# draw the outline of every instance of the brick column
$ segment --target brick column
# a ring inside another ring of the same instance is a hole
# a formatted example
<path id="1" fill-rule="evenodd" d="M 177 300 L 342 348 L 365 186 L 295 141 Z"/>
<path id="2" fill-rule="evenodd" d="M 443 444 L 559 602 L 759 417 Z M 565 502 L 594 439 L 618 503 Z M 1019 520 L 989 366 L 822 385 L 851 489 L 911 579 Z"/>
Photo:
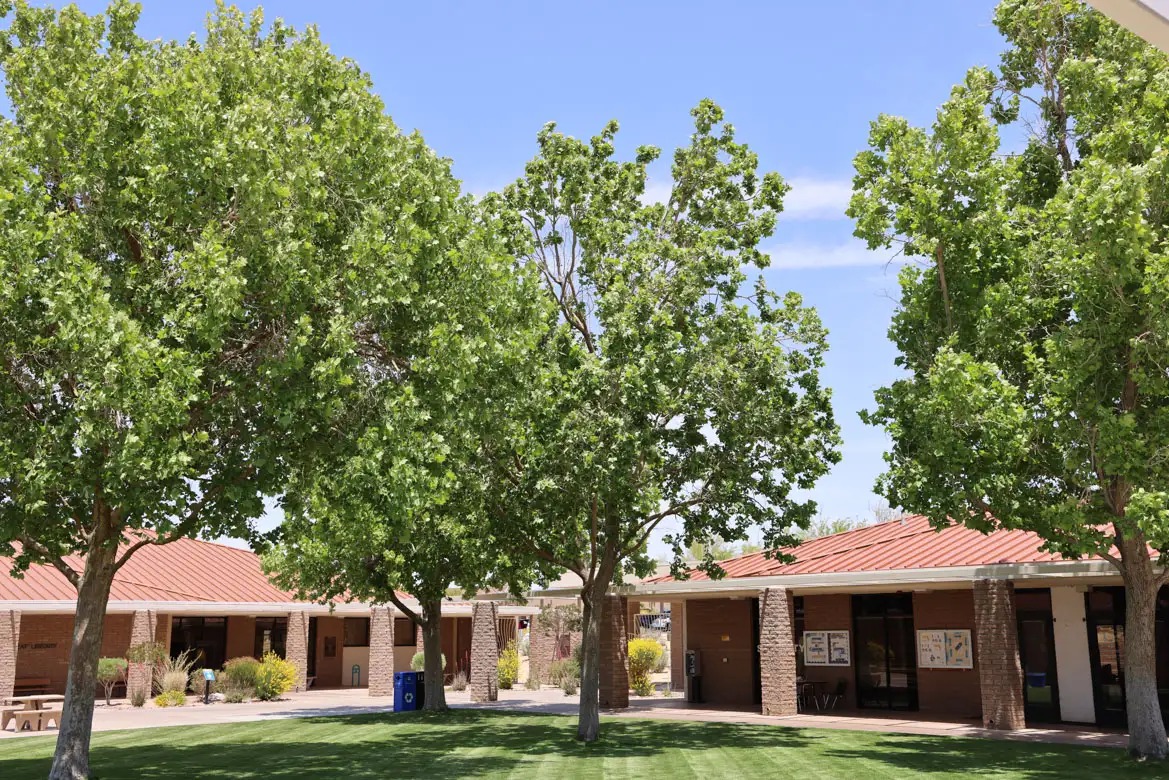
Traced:
<path id="1" fill-rule="evenodd" d="M 473 605 L 472 625 L 470 682 L 471 698 L 472 702 L 492 702 L 498 700 L 498 639 L 497 606 L 494 602 L 476 601 Z"/>
<path id="2" fill-rule="evenodd" d="M 762 715 L 787 716 L 797 714 L 796 691 L 796 658 L 792 625 L 792 613 L 791 600 L 786 588 L 769 588 L 762 591 L 760 598 L 760 662 L 762 697 Z"/>
<path id="3" fill-rule="evenodd" d="M 286 660 L 293 664 L 296 670 L 296 680 L 294 691 L 302 691 L 307 689 L 308 649 L 308 628 L 309 616 L 304 612 L 298 611 L 289 613 L 286 640 Z"/>
<path id="4" fill-rule="evenodd" d="M 991 729 L 1014 730 L 1025 728 L 1023 692 L 1023 673 L 1019 655 L 1013 583 L 999 579 L 981 579 L 974 582 L 974 594 L 977 664 L 979 668 L 983 727 Z"/>
<path id="5" fill-rule="evenodd" d="M 0 611 L 0 700 L 13 695 L 14 691 L 17 658 L 20 634 L 21 611 Z"/>
<path id="6" fill-rule="evenodd" d="M 671 603 L 670 653 L 671 691 L 684 691 L 685 687 L 684 662 L 685 647 L 684 632 L 684 607 L 682 601 Z"/>
<path id="7" fill-rule="evenodd" d="M 370 696 L 393 696 L 394 654 L 394 616 L 388 606 L 374 606 L 371 612 L 370 623 L 370 642 L 368 680 L 368 691 Z"/>
<path id="8" fill-rule="evenodd" d="M 600 637 L 600 685 L 599 692 L 600 708 L 605 709 L 627 708 L 629 704 L 628 653 L 628 608 L 626 596 L 606 595 L 603 600 Z"/>
<path id="9" fill-rule="evenodd" d="M 155 641 L 157 621 L 157 613 L 152 610 L 138 610 L 133 613 L 131 628 L 130 647 Z M 126 693 L 128 698 L 132 698 L 135 691 L 143 690 L 148 698 L 152 692 L 153 670 L 152 665 L 136 664 L 130 664 L 127 671 Z"/>

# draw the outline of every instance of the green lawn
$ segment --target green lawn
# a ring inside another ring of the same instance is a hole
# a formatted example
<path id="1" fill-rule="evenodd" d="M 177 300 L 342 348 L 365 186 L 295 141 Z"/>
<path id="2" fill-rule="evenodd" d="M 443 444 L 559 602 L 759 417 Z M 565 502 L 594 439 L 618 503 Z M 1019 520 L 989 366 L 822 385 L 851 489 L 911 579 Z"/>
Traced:
<path id="1" fill-rule="evenodd" d="M 789 778 L 820 780 L 835 778 L 891 779 L 976 777 L 1033 779 L 1167 777 L 1166 768 L 1132 764 L 1118 749 L 1098 749 L 966 739 L 939 738 L 758 726 L 621 719 L 604 719 L 601 743 L 587 746 L 575 742 L 575 718 L 530 714 L 457 710 L 444 714 L 364 715 L 100 733 L 94 739 L 92 769 L 100 780 L 167 778 L 460 778 L 464 777 L 621 778 Z M 46 777 L 54 744 L 51 738 L 0 739 L 0 779 Z"/>

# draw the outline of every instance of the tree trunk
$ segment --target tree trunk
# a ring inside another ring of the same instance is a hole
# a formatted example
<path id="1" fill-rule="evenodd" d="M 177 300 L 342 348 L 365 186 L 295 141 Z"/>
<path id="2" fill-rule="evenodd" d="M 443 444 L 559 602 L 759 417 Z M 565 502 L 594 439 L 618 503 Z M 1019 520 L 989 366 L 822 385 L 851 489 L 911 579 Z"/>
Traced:
<path id="1" fill-rule="evenodd" d="M 1147 553 L 1144 538 L 1123 541 L 1121 547 L 1125 568 L 1126 604 L 1124 678 L 1129 739 L 1128 752 L 1134 758 L 1164 760 L 1169 752 L 1169 745 L 1160 708 L 1157 685 L 1155 619 L 1158 585 L 1158 574 Z"/>
<path id="2" fill-rule="evenodd" d="M 428 711 L 443 711 L 447 709 L 445 697 L 441 634 L 441 601 L 429 601 L 423 604 L 423 623 L 422 627 L 424 647 L 424 701 L 423 710 Z"/>
<path id="3" fill-rule="evenodd" d="M 582 640 L 579 715 L 578 716 L 578 739 L 587 742 L 597 741 L 599 735 L 599 717 L 600 635 L 605 589 L 603 585 L 599 587 L 594 583 L 587 583 L 582 590 Z"/>
<path id="4" fill-rule="evenodd" d="M 100 538 L 88 552 L 79 584 L 65 698 L 54 758 L 49 780 L 81 780 L 89 777 L 89 752 L 95 701 L 97 667 L 101 649 L 105 615 L 114 573 L 117 551 L 114 545 Z"/>

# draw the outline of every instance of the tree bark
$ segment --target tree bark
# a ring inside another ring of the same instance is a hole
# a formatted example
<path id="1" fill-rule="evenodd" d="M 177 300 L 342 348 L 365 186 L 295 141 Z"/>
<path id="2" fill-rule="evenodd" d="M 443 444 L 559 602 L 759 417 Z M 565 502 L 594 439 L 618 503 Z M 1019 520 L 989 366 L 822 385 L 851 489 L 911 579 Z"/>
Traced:
<path id="1" fill-rule="evenodd" d="M 422 606 L 423 617 L 422 628 L 424 647 L 424 699 L 423 710 L 428 711 L 445 711 L 447 707 L 445 697 L 441 634 L 441 600 L 424 602 Z"/>
<path id="2" fill-rule="evenodd" d="M 578 740 L 589 742 L 597 741 L 599 734 L 599 689 L 600 633 L 605 593 L 607 581 L 602 581 L 602 585 L 598 587 L 597 582 L 589 583 L 582 590 L 582 641 L 580 689 L 580 698 L 578 716 Z"/>
<path id="3" fill-rule="evenodd" d="M 105 616 L 115 569 L 117 546 L 107 537 L 97 538 L 86 556 L 85 567 L 79 582 L 65 698 L 50 780 L 82 780 L 89 777 L 89 752 L 95 703 L 96 677 L 102 642 Z"/>
<path id="4" fill-rule="evenodd" d="M 1120 548 L 1124 564 L 1124 577 L 1126 589 L 1125 656 L 1123 667 L 1129 739 L 1128 752 L 1134 758 L 1164 760 L 1169 754 L 1169 747 L 1157 691 L 1155 619 L 1159 583 L 1156 569 L 1148 554 L 1144 537 L 1121 541 Z"/>

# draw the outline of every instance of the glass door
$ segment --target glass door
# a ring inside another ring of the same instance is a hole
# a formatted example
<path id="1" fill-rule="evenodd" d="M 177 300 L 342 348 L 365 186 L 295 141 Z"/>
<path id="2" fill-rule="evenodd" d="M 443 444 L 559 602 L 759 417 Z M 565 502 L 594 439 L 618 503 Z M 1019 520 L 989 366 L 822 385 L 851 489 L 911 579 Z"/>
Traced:
<path id="1" fill-rule="evenodd" d="M 854 634 L 854 660 L 856 667 L 857 705 L 863 708 L 907 710 L 916 710 L 918 706 L 915 643 L 911 594 L 873 594 L 853 596 Z"/>
<path id="2" fill-rule="evenodd" d="M 1018 623 L 1019 650 L 1024 674 L 1024 700 L 1026 722 L 1058 722 L 1060 718 L 1054 647 L 1053 624 L 1050 613 L 1018 612 Z"/>

